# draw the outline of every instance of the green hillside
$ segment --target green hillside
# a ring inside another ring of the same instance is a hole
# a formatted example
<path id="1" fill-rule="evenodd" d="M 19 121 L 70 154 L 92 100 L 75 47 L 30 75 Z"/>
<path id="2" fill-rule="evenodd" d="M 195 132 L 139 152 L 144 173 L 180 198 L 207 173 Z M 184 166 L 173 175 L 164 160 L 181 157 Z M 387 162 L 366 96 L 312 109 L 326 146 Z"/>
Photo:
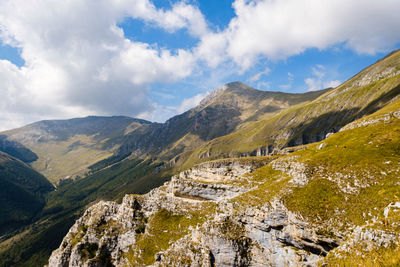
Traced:
<path id="1" fill-rule="evenodd" d="M 233 133 L 219 138 L 214 139 L 192 153 L 186 163 L 181 162 L 185 167 L 197 162 L 222 157 L 232 157 L 250 155 L 256 155 L 257 150 L 271 153 L 274 149 L 310 143 L 323 140 L 327 134 L 336 132 L 342 127 L 348 123 L 363 116 L 370 114 L 394 100 L 400 93 L 400 51 L 393 53 L 362 71 L 346 82 L 333 90 L 328 92 L 308 103 L 304 103 L 288 108 L 269 118 L 249 124 Z"/>
<path id="2" fill-rule="evenodd" d="M 9 140 L 8 140 L 6 135 L 0 135 L 0 151 L 1 151 L 22 161 L 26 163 L 30 163 L 35 161 L 38 159 L 37 155 L 27 148 L 21 144 L 15 141 Z"/>
<path id="3" fill-rule="evenodd" d="M 117 152 L 117 154 L 124 154 L 132 152 L 136 154 L 155 155 L 164 160 L 169 160 L 177 155 L 191 150 L 215 138 L 229 134 L 246 125 L 262 118 L 268 118 L 289 107 L 295 105 L 313 100 L 329 90 L 324 90 L 300 94 L 295 94 L 276 92 L 261 91 L 248 86 L 240 82 L 229 83 L 218 89 L 205 98 L 198 106 L 182 114 L 176 116 L 168 120 L 163 124 L 151 124 L 133 131 L 125 137 L 123 142 Z"/>
<path id="4" fill-rule="evenodd" d="M 22 144 L 38 155 L 38 159 L 31 163 L 32 167 L 47 177 L 51 182 L 56 183 L 61 179 L 68 177 L 82 176 L 88 171 L 88 167 L 93 164 L 112 155 L 122 141 L 124 134 L 136 128 L 151 123 L 144 120 L 135 119 L 121 116 L 107 117 L 98 117 L 93 116 L 89 117 L 66 120 L 56 120 L 42 121 L 19 128 L 4 132 L 8 139 Z"/>
<path id="5" fill-rule="evenodd" d="M 0 245 L 0 266 L 41 266 L 45 264 L 51 251 L 55 249 L 72 224 L 82 213 L 86 207 L 100 200 L 111 200 L 120 201 L 125 194 L 130 193 L 143 194 L 154 188 L 159 186 L 171 177 L 170 169 L 164 169 L 160 172 L 155 171 L 160 167 L 160 163 L 156 161 L 135 159 L 136 160 L 125 160 L 108 168 L 71 183 L 67 183 L 60 186 L 54 191 L 48 194 L 46 204 L 41 212 L 39 220 L 27 227 L 2 238 Z"/>
<path id="6" fill-rule="evenodd" d="M 48 182 L 46 178 L 41 175 L 24 163 L 4 153 L 0 152 L 0 199 L 1 203 L 0 210 L 0 234 L 27 223 L 36 215 L 41 211 L 45 203 L 44 199 L 44 195 L 54 189 L 53 186 Z"/>
<path id="7" fill-rule="evenodd" d="M 261 168 L 254 173 L 253 177 L 261 177 L 265 183 L 257 189 L 235 200 L 248 205 L 257 205 L 270 199 L 277 197 L 281 198 L 286 207 L 293 212 L 298 214 L 316 229 L 325 235 L 342 238 L 351 245 L 348 250 L 339 250 L 329 255 L 324 261 L 330 266 L 396 266 L 400 264 L 399 247 L 395 246 L 379 246 L 378 243 L 363 241 L 361 236 L 359 241 L 353 241 L 351 233 L 356 227 L 360 227 L 364 233 L 375 233 L 377 241 L 380 235 L 389 234 L 400 235 L 400 218 L 398 208 L 391 209 L 385 216 L 385 208 L 399 201 L 400 187 L 398 182 L 400 158 L 400 99 L 373 114 L 350 124 L 342 131 L 333 135 L 321 142 L 310 145 L 305 149 L 280 158 L 281 161 L 290 160 L 302 165 L 308 181 L 303 187 L 281 179 L 279 173 L 271 172 L 271 165 Z M 267 191 L 268 198 L 265 197 Z"/>

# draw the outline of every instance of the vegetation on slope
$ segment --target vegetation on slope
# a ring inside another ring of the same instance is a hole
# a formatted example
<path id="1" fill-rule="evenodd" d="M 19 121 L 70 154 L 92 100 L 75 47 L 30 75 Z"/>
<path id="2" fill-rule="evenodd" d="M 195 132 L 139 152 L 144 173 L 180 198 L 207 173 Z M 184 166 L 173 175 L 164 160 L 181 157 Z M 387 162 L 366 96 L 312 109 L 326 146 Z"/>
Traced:
<path id="1" fill-rule="evenodd" d="M 362 231 L 376 231 L 374 239 L 379 240 L 381 231 L 388 234 L 400 237 L 400 210 L 396 208 L 389 209 L 388 213 L 383 212 L 390 205 L 400 201 L 400 184 L 399 180 L 400 170 L 400 99 L 373 114 L 353 123 L 348 129 L 335 134 L 321 142 L 307 146 L 307 148 L 279 158 L 279 162 L 294 162 L 302 167 L 303 174 L 308 178 L 305 185 L 288 182 L 294 178 L 273 167 L 275 162 L 257 170 L 249 176 L 252 180 L 261 183 L 258 188 L 231 200 L 240 210 L 241 204 L 253 206 L 261 206 L 276 198 L 281 199 L 287 208 L 312 225 L 321 234 L 332 237 L 337 236 L 342 237 L 347 236 L 344 242 L 352 242 L 352 233 L 357 227 L 361 227 Z M 399 249 L 394 242 L 388 246 L 381 246 L 373 241 L 365 241 L 356 238 L 347 250 L 333 250 L 324 261 L 329 266 L 384 266 L 400 264 L 398 253 Z"/>
<path id="2" fill-rule="evenodd" d="M 21 144 L 15 141 L 9 140 L 8 140 L 6 135 L 0 135 L 0 151 L 1 151 L 22 161 L 26 163 L 30 163 L 33 162 L 38 159 L 37 155 L 27 148 Z"/>
<path id="3" fill-rule="evenodd" d="M 144 125 L 151 124 L 146 121 L 122 116 L 106 117 L 96 117 L 92 116 L 90 117 L 66 120 L 58 120 L 42 121 L 35 123 L 16 129 L 4 132 L 5 135 L 10 139 L 21 143 L 37 154 L 39 158 L 32 164 L 33 168 L 46 176 L 49 180 L 55 184 L 61 179 L 67 177 L 82 176 L 88 171 L 88 167 L 97 162 L 111 156 L 122 141 L 124 134 Z"/>
<path id="4" fill-rule="evenodd" d="M 257 90 L 239 82 L 234 82 L 226 85 L 221 89 L 214 92 L 200 103 L 200 105 L 182 114 L 176 116 L 170 119 L 164 124 L 154 124 L 139 128 L 126 136 L 124 141 L 118 151 L 119 154 L 125 154 L 133 151 L 139 154 L 143 153 L 147 154 L 158 155 L 164 160 L 170 160 L 180 154 L 194 149 L 208 141 L 218 137 L 226 135 L 242 127 L 248 123 L 253 122 L 262 118 L 269 117 L 286 108 L 304 102 L 310 101 L 330 90 L 325 90 L 301 94 L 293 94 L 277 92 L 269 92 Z"/>
<path id="5" fill-rule="evenodd" d="M 157 171 L 160 165 L 158 161 L 134 159 L 127 159 L 116 164 L 109 168 L 104 169 L 74 182 L 62 185 L 52 192 L 48 194 L 46 204 L 41 213 L 39 220 L 25 229 L 21 229 L 18 233 L 12 233 L 2 238 L 0 245 L 0 266 L 43 266 L 47 261 L 52 251 L 58 247 L 62 239 L 76 220 L 82 213 L 87 206 L 99 200 L 111 200 L 120 201 L 126 193 L 135 193 L 142 194 L 162 184 L 171 176 L 170 169 L 165 168 L 160 171 Z"/>
<path id="6" fill-rule="evenodd" d="M 0 228 L 0 234 L 27 223 L 41 210 L 44 205 L 44 195 L 53 189 L 53 186 L 44 177 L 22 162 L 4 153 L 0 152 Z"/>
<path id="7" fill-rule="evenodd" d="M 302 103 L 284 110 L 277 114 L 263 120 L 248 124 L 233 133 L 212 140 L 181 158 L 179 163 L 186 167 L 198 162 L 223 157 L 231 157 L 255 155 L 258 148 L 270 152 L 275 148 L 305 144 L 319 141 L 325 138 L 326 134 L 337 131 L 342 127 L 350 122 L 369 114 L 373 113 L 386 105 L 400 93 L 400 51 L 397 51 L 364 70 L 345 83 L 308 103 Z"/>
<path id="8" fill-rule="evenodd" d="M 139 235 L 135 244 L 126 255 L 129 261 L 132 266 L 144 266 L 154 264 L 156 254 L 169 248 L 172 243 L 189 233 L 189 227 L 195 227 L 206 220 L 206 213 L 210 211 L 213 204 L 211 203 L 199 203 L 198 209 L 183 214 L 175 214 L 167 210 L 162 209 L 150 217 L 146 225 L 146 231 Z"/>

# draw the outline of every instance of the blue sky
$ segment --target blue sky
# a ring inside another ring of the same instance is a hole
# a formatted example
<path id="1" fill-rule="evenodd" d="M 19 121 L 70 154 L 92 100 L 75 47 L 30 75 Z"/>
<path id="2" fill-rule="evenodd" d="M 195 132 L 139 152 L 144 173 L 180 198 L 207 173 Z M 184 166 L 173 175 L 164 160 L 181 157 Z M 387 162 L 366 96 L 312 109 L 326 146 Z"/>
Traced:
<path id="1" fill-rule="evenodd" d="M 40 1 L 5 0 L 0 3 L 0 78 L 3 82 L 0 86 L 0 130 L 15 127 L 38 120 L 77 117 L 89 115 L 126 115 L 161 122 L 196 105 L 206 94 L 228 82 L 241 81 L 261 90 L 292 92 L 300 93 L 338 85 L 391 51 L 400 47 L 399 19 L 400 5 L 394 0 L 330 0 L 323 3 L 318 0 L 251 0 L 219 1 L 125 0 L 118 1 L 106 0 L 74 0 L 58 5 L 49 0 Z"/>
<path id="2" fill-rule="evenodd" d="M 220 85 L 233 81 L 242 81 L 260 90 L 279 91 L 300 93 L 306 92 L 311 88 L 306 84 L 305 79 L 314 77 L 313 70 L 318 66 L 323 66 L 325 75 L 320 89 L 324 89 L 323 83 L 331 81 L 343 82 L 364 68 L 375 62 L 380 58 L 386 55 L 387 51 L 371 54 L 362 54 L 350 49 L 346 49 L 341 43 L 327 49 L 310 48 L 299 54 L 283 60 L 270 61 L 264 58 L 244 73 L 233 73 L 218 81 Z M 126 37 L 134 41 L 139 41 L 153 44 L 170 49 L 189 49 L 197 44 L 198 40 L 190 36 L 186 30 L 180 30 L 172 34 L 148 25 L 142 21 L 128 18 L 118 25 L 124 30 Z M 169 84 L 158 83 L 152 86 L 152 99 L 164 105 L 180 105 L 182 97 L 187 98 L 215 89 L 214 87 L 203 87 L 200 81 L 194 80 L 199 83 L 198 88 L 193 88 L 193 81 L 183 81 L 179 83 Z M 223 0 L 216 1 L 204 0 L 190 2 L 199 7 L 213 30 L 223 30 L 236 15 L 232 6 L 233 1 Z M 157 7 L 169 9 L 173 2 L 168 0 L 153 1 Z M 269 73 L 263 73 L 257 81 L 250 79 L 259 73 L 265 72 L 267 68 Z M 219 84 L 212 84 L 218 87 Z"/>

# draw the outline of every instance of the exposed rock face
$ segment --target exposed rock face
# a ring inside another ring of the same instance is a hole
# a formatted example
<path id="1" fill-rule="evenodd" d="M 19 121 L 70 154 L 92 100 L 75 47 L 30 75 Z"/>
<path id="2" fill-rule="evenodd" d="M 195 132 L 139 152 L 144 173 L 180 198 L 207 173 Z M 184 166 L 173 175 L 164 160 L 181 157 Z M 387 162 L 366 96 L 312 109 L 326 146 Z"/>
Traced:
<path id="1" fill-rule="evenodd" d="M 247 191 L 247 190 L 240 188 L 232 186 L 220 184 L 208 184 L 197 182 L 187 181 L 183 181 L 176 178 L 172 178 L 170 185 L 170 190 L 175 196 L 182 197 L 189 197 L 202 199 L 207 200 L 219 201 L 220 200 L 232 198 L 238 195 Z"/>
<path id="2" fill-rule="evenodd" d="M 244 213 L 233 216 L 223 213 L 216 216 L 192 232 L 192 234 L 180 240 L 164 253 L 160 261 L 160 265 L 165 262 L 176 266 L 178 262 L 174 258 L 180 251 L 191 246 L 197 247 L 190 257 L 193 259 L 207 259 L 211 254 L 216 266 L 274 266 L 305 265 L 314 264 L 331 249 L 337 246 L 337 241 L 317 235 L 313 231 L 308 229 L 305 223 L 301 222 L 280 203 L 275 202 L 276 206 L 264 206 L 259 209 L 248 209 Z M 222 202 L 219 207 L 225 212 L 229 212 L 229 207 L 222 208 Z"/>
<path id="3" fill-rule="evenodd" d="M 142 196 L 126 195 L 121 204 L 102 201 L 87 209 L 83 216 L 74 224 L 58 249 L 53 252 L 48 266 L 139 266 L 143 265 L 164 266 L 286 266 L 291 265 L 304 266 L 313 265 L 330 250 L 338 245 L 338 240 L 326 237 L 317 233 L 287 209 L 280 201 L 275 199 L 258 207 L 236 207 L 229 199 L 249 190 L 257 185 L 247 182 L 246 174 L 261 166 L 263 161 L 256 163 L 242 162 L 238 160 L 225 161 L 200 164 L 189 171 L 182 172 L 164 185 Z M 301 167 L 282 162 L 275 164 L 276 168 L 292 170 L 293 175 L 302 171 Z M 143 247 L 143 240 L 155 239 L 154 255 L 150 253 L 150 259 L 146 255 L 148 248 Z M 162 225 L 173 217 L 175 225 Z M 164 246 L 160 245 L 166 236 L 170 236 Z M 181 224 L 185 220 L 186 229 L 181 228 Z M 156 220 L 161 213 L 163 220 Z M 170 227 L 178 227 L 176 232 Z"/>
<path id="4" fill-rule="evenodd" d="M 194 168 L 190 170 L 181 172 L 179 175 L 172 177 L 169 187 L 170 192 L 176 196 L 198 198 L 206 200 L 210 200 L 217 201 L 225 199 L 229 199 L 248 191 L 251 188 L 244 188 L 238 185 L 247 178 L 243 177 L 246 173 L 251 173 L 256 169 L 267 163 L 264 161 L 249 161 L 247 162 L 238 160 L 226 161 L 221 161 L 207 162 L 198 165 Z"/>
<path id="5" fill-rule="evenodd" d="M 387 123 L 390 122 L 391 118 L 400 119 L 400 111 L 394 111 L 396 112 L 392 112 L 370 119 L 361 120 L 350 123 L 341 129 L 339 130 L 342 131 L 351 130 L 356 128 L 365 127 L 371 125 L 377 124 L 381 122 Z"/>

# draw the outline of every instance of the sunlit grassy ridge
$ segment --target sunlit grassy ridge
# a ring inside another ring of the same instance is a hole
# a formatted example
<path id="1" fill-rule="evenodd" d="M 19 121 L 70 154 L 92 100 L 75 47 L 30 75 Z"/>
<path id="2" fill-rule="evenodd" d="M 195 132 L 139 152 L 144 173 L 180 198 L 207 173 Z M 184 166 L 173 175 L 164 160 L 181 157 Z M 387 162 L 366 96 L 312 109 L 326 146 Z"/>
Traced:
<path id="1" fill-rule="evenodd" d="M 324 90 L 299 94 L 261 91 L 250 87 L 240 82 L 235 82 L 225 85 L 223 90 L 218 90 L 207 97 L 196 107 L 172 118 L 168 120 L 163 124 L 154 124 L 143 127 L 129 133 L 119 149 L 117 153 L 124 154 L 131 152 L 156 155 L 163 160 L 168 161 L 176 157 L 181 158 L 186 158 L 187 153 L 197 148 L 206 142 L 215 138 L 229 134 L 250 123 L 261 119 L 270 117 L 282 110 L 294 105 L 304 102 L 310 101 L 330 90 Z"/>
<path id="2" fill-rule="evenodd" d="M 94 136 L 78 135 L 63 141 L 52 141 L 44 143 L 37 143 L 33 148 L 37 154 L 42 156 L 38 160 L 32 163 L 32 167 L 47 177 L 51 182 L 55 183 L 61 179 L 59 178 L 71 177 L 71 178 L 77 175 L 82 176 L 88 171 L 88 167 L 94 163 L 104 159 L 112 155 L 112 150 L 105 150 L 101 149 L 101 144 L 99 144 L 94 140 Z"/>
<path id="3" fill-rule="evenodd" d="M 311 225 L 320 234 L 330 237 L 341 236 L 346 241 L 356 227 L 381 231 L 400 237 L 400 211 L 396 209 L 391 209 L 388 216 L 384 217 L 384 210 L 389 204 L 400 202 L 400 120 L 395 112 L 400 111 L 400 100 L 396 100 L 382 109 L 353 123 L 358 127 L 334 134 L 325 140 L 308 146 L 304 149 L 285 156 L 277 156 L 276 161 L 292 161 L 302 165 L 308 181 L 304 186 L 291 182 L 293 177 L 274 168 L 275 161 L 258 169 L 248 176 L 251 181 L 259 184 L 257 188 L 230 200 L 234 205 L 239 214 L 250 206 L 259 207 L 266 205 L 275 200 L 282 201 L 286 207 Z M 395 243 L 386 247 L 381 247 L 365 241 L 358 246 L 353 246 L 347 251 L 330 252 L 321 264 L 329 264 L 326 266 L 396 266 L 400 265 L 399 248 Z"/>
<path id="4" fill-rule="evenodd" d="M 250 154 L 260 147 L 268 148 L 290 146 L 319 141 L 325 138 L 326 133 L 335 132 L 348 123 L 363 116 L 373 113 L 386 105 L 400 93 L 400 50 L 364 70 L 342 85 L 310 102 L 301 103 L 295 106 L 287 108 L 277 114 L 263 120 L 247 124 L 238 130 L 228 135 L 217 138 L 194 150 L 192 154 L 180 160 L 185 167 L 197 162 L 223 157 L 231 157 Z M 387 72 L 393 73 L 388 76 Z M 208 155 L 202 158 L 201 155 Z"/>
<path id="5" fill-rule="evenodd" d="M 305 186 L 294 189 L 293 193 L 285 197 L 287 205 L 312 221 L 320 223 L 334 216 L 339 224 L 361 224 L 373 216 L 382 218 L 384 209 L 389 203 L 397 201 L 400 196 L 399 176 L 400 172 L 400 120 L 393 118 L 388 122 L 381 122 L 375 125 L 358 128 L 338 133 L 324 141 L 325 146 L 318 151 L 318 144 L 312 145 L 308 149 L 293 153 L 299 157 L 297 161 L 304 163 L 311 178 L 310 182 Z M 363 216 L 363 213 L 371 213 L 369 217 Z"/>

